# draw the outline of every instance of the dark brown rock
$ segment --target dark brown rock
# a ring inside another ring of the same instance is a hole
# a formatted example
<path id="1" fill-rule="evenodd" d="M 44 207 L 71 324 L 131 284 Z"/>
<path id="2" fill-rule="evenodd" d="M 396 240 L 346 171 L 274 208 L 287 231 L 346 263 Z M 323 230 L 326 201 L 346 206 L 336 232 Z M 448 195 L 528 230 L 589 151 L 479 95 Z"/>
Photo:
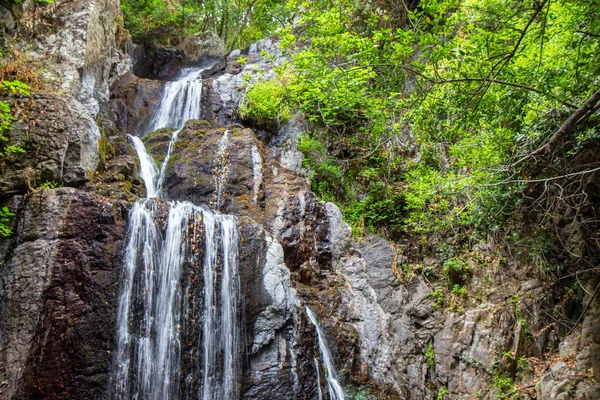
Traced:
<path id="1" fill-rule="evenodd" d="M 169 199 L 190 201 L 196 204 L 206 204 L 225 213 L 239 215 L 250 215 L 258 218 L 260 213 L 261 186 L 255 186 L 252 147 L 261 159 L 260 151 L 261 145 L 251 130 L 233 126 L 228 129 L 212 129 L 211 124 L 205 121 L 188 121 L 178 136 L 166 169 L 165 178 L 165 186 Z M 162 135 L 162 144 L 153 139 L 150 148 L 157 150 L 153 155 L 160 159 L 166 148 L 167 135 Z M 227 144 L 221 153 L 219 146 L 227 130 Z M 221 197 L 217 192 L 221 185 Z"/>
<path id="2" fill-rule="evenodd" d="M 39 191 L 32 196 L 17 200 L 19 212 L 15 239 L 1 243 L 2 257 L 5 261 L 0 275 L 2 282 L 0 293 L 0 329 L 3 333 L 3 345 L 0 351 L 0 381 L 12 382 L 9 386 L 0 388 L 1 398 L 28 399 L 34 398 L 63 399 L 104 398 L 115 339 L 115 325 L 118 290 L 118 280 L 127 213 L 122 203 L 113 203 L 94 194 L 70 188 Z"/>
<path id="3" fill-rule="evenodd" d="M 146 126 L 151 118 L 154 114 L 161 98 L 164 86 L 164 82 L 156 81 L 137 77 L 131 71 L 116 81 L 111 89 L 111 99 L 109 105 L 109 112 L 117 130 L 135 135 L 140 135 L 145 133 Z"/>

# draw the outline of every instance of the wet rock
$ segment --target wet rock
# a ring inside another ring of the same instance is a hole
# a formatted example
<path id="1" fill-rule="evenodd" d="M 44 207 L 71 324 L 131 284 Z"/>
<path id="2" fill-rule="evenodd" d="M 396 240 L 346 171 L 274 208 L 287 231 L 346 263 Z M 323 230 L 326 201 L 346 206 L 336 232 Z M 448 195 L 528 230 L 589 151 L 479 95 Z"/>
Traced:
<path id="1" fill-rule="evenodd" d="M 161 99 L 164 87 L 164 82 L 140 78 L 129 72 L 124 75 L 114 83 L 111 89 L 111 98 L 109 106 L 111 119 L 115 124 L 115 128 L 119 131 L 139 136 L 147 133 L 145 130 L 150 119 L 154 114 Z"/>
<path id="2" fill-rule="evenodd" d="M 325 203 L 319 201 L 312 192 L 301 192 L 296 196 L 290 196 L 282 202 L 272 226 L 273 233 L 284 249 L 286 266 L 295 272 L 299 272 L 301 282 L 308 283 L 312 280 L 317 278 L 322 269 L 332 269 L 331 262 L 333 258 L 332 247 L 329 239 L 330 235 L 329 222 Z"/>
<path id="3" fill-rule="evenodd" d="M 173 135 L 175 129 L 171 128 L 162 128 L 143 136 L 143 141 L 148 153 L 153 155 L 156 162 L 157 166 L 160 166 L 163 162 L 168 152 L 168 147 Z"/>
<path id="4" fill-rule="evenodd" d="M 255 177 L 252 148 L 258 149 L 262 146 L 251 130 L 233 126 L 227 129 L 213 129 L 207 121 L 188 121 L 179 134 L 165 172 L 165 187 L 170 199 L 187 200 L 197 204 L 205 204 L 229 214 L 254 216 L 260 219 L 260 208 L 258 203 L 261 187 L 255 185 Z M 257 149 L 259 158 L 261 152 Z"/>
<path id="5" fill-rule="evenodd" d="M 184 58 L 184 51 L 179 49 L 167 48 L 161 48 L 153 45 L 149 45 L 143 49 L 141 54 L 135 61 L 133 72 L 137 77 L 163 81 L 170 80 L 174 80 L 179 74 L 181 70 L 179 66 L 183 64 Z"/>
<path id="6" fill-rule="evenodd" d="M 242 290 L 245 295 L 245 323 L 247 335 L 246 342 L 247 363 L 244 369 L 243 399 L 313 399 L 315 394 L 314 372 L 311 355 L 314 351 L 314 342 L 306 338 L 303 334 L 300 302 L 292 283 L 290 272 L 284 264 L 283 249 L 264 229 L 247 218 L 243 218 L 239 228 L 244 241 L 240 256 Z"/>
<path id="7" fill-rule="evenodd" d="M 99 163 L 98 144 L 100 132 L 95 122 L 78 101 L 68 96 L 64 97 L 48 94 L 35 94 L 29 99 L 21 99 L 18 107 L 27 120 L 21 120 L 13 124 L 13 128 L 8 135 L 10 142 L 25 149 L 25 153 L 11 156 L 4 163 L 0 180 L 0 193 L 22 192 L 48 181 L 67 186 L 77 187 L 86 182 Z"/>
<path id="8" fill-rule="evenodd" d="M 15 238 L 1 241 L 0 250 L 4 263 L 0 273 L 0 329 L 3 338 L 0 350 L 0 381 L 11 383 L 0 387 L 1 398 L 10 399 L 40 398 L 51 399 L 104 398 L 115 338 L 114 325 L 106 322 L 115 320 L 120 258 L 128 211 L 117 203 L 111 203 L 95 195 L 71 188 L 39 191 L 29 198 L 17 198 L 15 209 L 19 210 Z"/>

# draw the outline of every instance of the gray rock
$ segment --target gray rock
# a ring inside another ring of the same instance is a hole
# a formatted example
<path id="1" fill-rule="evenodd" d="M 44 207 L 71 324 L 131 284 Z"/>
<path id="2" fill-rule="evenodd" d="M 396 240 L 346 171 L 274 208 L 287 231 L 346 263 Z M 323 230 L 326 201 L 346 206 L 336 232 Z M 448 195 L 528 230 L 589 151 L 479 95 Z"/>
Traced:
<path id="1" fill-rule="evenodd" d="M 16 23 L 11 12 L 6 8 L 2 6 L 0 6 L 0 33 L 13 31 L 16 27 Z"/>
<path id="2" fill-rule="evenodd" d="M 30 187 L 34 188 L 47 180 L 67 186 L 79 186 L 87 181 L 95 170 L 99 162 L 98 147 L 100 132 L 95 122 L 77 100 L 67 96 L 63 97 L 47 94 L 32 94 L 33 105 L 28 111 L 28 122 L 15 122 L 13 129 L 8 135 L 10 142 L 25 149 L 25 153 L 16 155 L 7 160 L 0 182 L 0 193 L 26 190 Z M 21 108 L 29 107 L 24 103 Z"/>
<path id="3" fill-rule="evenodd" d="M 329 231 L 327 239 L 329 241 L 333 260 L 336 261 L 345 253 L 349 250 L 352 232 L 350 226 L 344 222 L 341 212 L 335 204 L 329 202 L 325 204 L 327 216 L 329 223 Z"/>
<path id="4" fill-rule="evenodd" d="M 72 1 L 56 0 L 52 7 L 45 10 L 51 14 L 55 30 L 50 34 L 38 36 L 37 41 L 26 46 L 25 50 L 29 58 L 45 67 L 45 78 L 59 87 L 61 91 L 78 99 L 94 118 L 100 111 L 106 111 L 109 95 L 108 79 L 110 75 L 115 47 L 116 18 L 119 12 L 119 0 L 80 0 Z M 22 21 L 35 21 L 38 10 L 34 2 L 25 2 Z M 31 24 L 35 29 L 36 23 Z"/>
<path id="5" fill-rule="evenodd" d="M 215 32 L 209 31 L 207 32 L 200 33 L 193 35 L 187 35 L 182 38 L 176 47 L 184 52 L 185 58 L 185 63 L 195 63 L 199 61 L 200 57 L 209 57 L 220 58 L 226 56 L 226 50 L 225 43 Z"/>

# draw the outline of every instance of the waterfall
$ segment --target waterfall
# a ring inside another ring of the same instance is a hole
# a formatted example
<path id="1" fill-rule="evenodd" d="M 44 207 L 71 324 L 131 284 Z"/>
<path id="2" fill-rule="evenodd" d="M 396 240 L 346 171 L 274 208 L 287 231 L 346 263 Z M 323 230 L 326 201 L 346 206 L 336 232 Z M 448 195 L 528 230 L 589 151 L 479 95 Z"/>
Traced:
<path id="1" fill-rule="evenodd" d="M 321 329 L 313 312 L 306 306 L 306 311 L 309 318 L 313 325 L 314 325 L 317 332 L 319 348 L 326 371 L 326 377 L 328 384 L 328 389 L 330 400 L 344 400 L 345 396 L 342 387 L 336 378 L 337 373 L 334 366 L 330 351 L 329 351 L 325 337 Z M 317 365 L 317 374 L 319 369 Z"/>
<path id="2" fill-rule="evenodd" d="M 166 127 L 181 129 L 187 120 L 200 118 L 200 109 L 202 90 L 202 72 L 206 69 L 191 68 L 183 69 L 177 80 L 166 83 L 160 102 L 153 116 L 147 126 L 146 133 L 152 132 L 158 129 Z"/>
<path id="3" fill-rule="evenodd" d="M 137 137 L 129 135 L 129 136 L 138 155 L 138 158 L 140 162 L 140 177 L 144 180 L 147 194 L 147 198 L 154 198 L 158 196 L 158 183 L 159 171 L 153 158 L 146 153 L 145 147 L 141 139 Z M 162 169 L 160 175 L 162 177 Z"/>
<path id="4" fill-rule="evenodd" d="M 110 399 L 127 400 L 176 400 L 181 398 L 220 399 L 238 399 L 239 324 L 238 319 L 239 288 L 237 220 L 231 216 L 222 215 L 205 207 L 190 203 L 158 200 L 167 164 L 179 131 L 187 119 L 199 117 L 202 82 L 200 78 L 202 70 L 185 70 L 180 80 L 168 83 L 157 111 L 150 124 L 152 130 L 168 126 L 179 129 L 174 133 L 160 170 L 138 137 L 130 137 L 140 161 L 140 175 L 145 181 L 148 198 L 138 200 L 132 208 L 124 259 L 117 319 L 117 347 L 113 363 L 109 393 Z M 183 342 L 184 330 L 196 330 L 201 319 L 203 328 L 201 334 L 192 334 L 200 343 Z M 202 274 L 201 286 L 197 287 L 191 284 L 195 278 L 188 272 L 193 269 Z M 183 371 L 182 355 L 190 356 L 189 371 Z M 194 376 L 197 360 L 191 358 L 202 354 L 201 368 Z M 196 302 L 203 304 L 201 316 L 196 315 Z M 225 149 L 216 154 L 221 157 Z M 201 239 L 205 246 L 197 245 Z"/>
<path id="5" fill-rule="evenodd" d="M 238 240 L 234 218 L 215 214 L 205 214 L 204 222 L 206 247 L 204 265 L 204 321 L 203 332 L 211 332 L 220 331 L 218 335 L 205 335 L 203 346 L 204 371 L 202 399 L 233 399 L 237 397 L 237 360 L 236 351 L 238 343 L 238 325 L 236 321 L 237 307 L 236 295 L 239 284 L 236 272 L 237 268 Z M 215 289 L 216 268 L 218 264 L 217 243 L 217 235 L 220 224 L 220 235 L 222 239 L 222 253 L 221 257 L 223 270 L 221 281 L 221 290 L 218 296 Z M 217 374 L 218 357 L 222 357 L 222 374 L 220 379 Z"/>
<path id="6" fill-rule="evenodd" d="M 229 130 L 225 130 L 225 131 L 219 142 L 217 151 L 216 166 L 214 171 L 215 189 L 214 208 L 218 210 L 221 208 L 223 187 L 226 181 L 229 170 L 229 153 L 228 149 L 229 143 Z"/>

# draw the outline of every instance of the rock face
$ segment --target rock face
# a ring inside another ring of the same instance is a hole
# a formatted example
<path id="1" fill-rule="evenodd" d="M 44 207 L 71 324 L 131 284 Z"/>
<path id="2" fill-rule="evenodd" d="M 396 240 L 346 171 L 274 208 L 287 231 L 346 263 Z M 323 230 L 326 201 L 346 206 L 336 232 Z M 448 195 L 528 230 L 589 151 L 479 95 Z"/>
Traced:
<path id="1" fill-rule="evenodd" d="M 141 48 L 140 53 L 133 68 L 133 73 L 138 77 L 161 81 L 174 80 L 179 74 L 181 70 L 180 67 L 183 63 L 184 59 L 184 51 L 179 49 L 167 48 L 162 48 L 150 45 L 150 46 Z"/>
<path id="2" fill-rule="evenodd" d="M 141 135 L 145 133 L 146 126 L 149 120 L 154 114 L 159 103 L 164 89 L 164 82 L 136 77 L 132 72 L 128 72 L 119 79 L 115 81 L 111 89 L 111 100 L 109 106 L 109 114 L 117 130 L 134 135 Z"/>
<path id="3" fill-rule="evenodd" d="M 248 360 L 245 366 L 243 392 L 246 399 L 282 398 L 293 399 L 300 390 L 300 373 L 306 371 L 306 359 L 298 360 L 300 346 L 299 335 L 301 320 L 301 311 L 300 302 L 292 283 L 289 272 L 283 261 L 283 251 L 280 244 L 275 241 L 258 225 L 246 219 L 239 228 L 245 244 L 242 248 L 240 256 L 242 291 L 245 295 L 246 335 L 247 348 L 245 350 Z"/>
<path id="4" fill-rule="evenodd" d="M 25 50 L 33 65 L 44 66 L 46 72 L 44 78 L 63 91 L 79 100 L 94 118 L 100 111 L 106 110 L 109 97 L 108 81 L 113 63 L 113 54 L 116 50 L 115 40 L 116 26 L 116 18 L 119 12 L 119 0 L 75 0 L 55 0 L 51 6 L 30 2 L 24 3 L 22 15 L 20 19 L 22 28 L 30 30 L 37 40 L 28 43 Z M 50 21 L 50 24 L 39 24 L 40 15 Z M 42 30 L 44 26 L 53 26 L 49 33 Z"/>
<path id="5" fill-rule="evenodd" d="M 273 68 L 287 60 L 278 47 L 279 41 L 273 38 L 266 38 L 252 45 L 243 52 L 234 51 L 229 54 L 225 73 L 210 80 L 207 85 L 209 91 L 207 104 L 204 108 L 204 118 L 226 126 L 238 121 L 238 109 L 245 90 L 249 82 L 254 82 L 260 79 L 268 80 L 274 78 Z M 243 66 L 238 61 L 240 57 L 246 58 L 246 62 Z"/>
<path id="6" fill-rule="evenodd" d="M 8 134 L 10 142 L 25 149 L 25 153 L 14 155 L 5 161 L 0 179 L 0 193 L 15 192 L 23 192 L 30 188 L 34 188 L 47 181 L 68 186 L 78 186 L 87 181 L 99 163 L 98 146 L 100 132 L 95 122 L 80 103 L 71 97 L 46 94 L 35 94 L 29 99 L 19 100 L 19 110 L 28 117 L 26 122 L 21 120 L 13 125 L 13 130 Z"/>
<path id="7" fill-rule="evenodd" d="M 70 188 L 44 190 L 26 198 L 15 198 L 16 209 L 20 210 L 14 239 L 2 243 L 1 251 L 4 262 L 0 274 L 0 330 L 3 336 L 0 351 L 0 381 L 8 383 L 0 387 L 1 397 L 6 399 L 35 398 L 62 399 L 103 398 L 111 359 L 111 351 L 115 343 L 114 325 L 106 323 L 116 318 L 117 285 L 122 245 L 127 219 L 127 211 L 119 206 L 95 195 Z"/>
<path id="8" fill-rule="evenodd" d="M 256 149 L 262 146 L 251 130 L 232 127 L 225 129 L 212 129 L 211 125 L 205 121 L 188 121 L 179 135 L 166 169 L 165 186 L 170 198 L 190 201 L 197 204 L 205 204 L 229 214 L 256 216 L 261 186 L 255 184 L 255 175 L 252 151 L 253 147 L 258 157 L 257 163 L 262 164 L 260 152 Z"/>

